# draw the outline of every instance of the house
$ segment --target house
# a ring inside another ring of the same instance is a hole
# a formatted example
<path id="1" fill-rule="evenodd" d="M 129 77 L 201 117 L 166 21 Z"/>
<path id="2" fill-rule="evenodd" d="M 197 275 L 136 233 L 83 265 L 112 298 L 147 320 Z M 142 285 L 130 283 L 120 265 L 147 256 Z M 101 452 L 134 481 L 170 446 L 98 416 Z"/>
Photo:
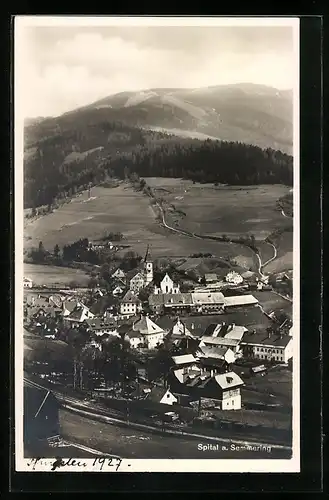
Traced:
<path id="1" fill-rule="evenodd" d="M 148 349 L 153 349 L 163 342 L 165 334 L 164 330 L 153 322 L 147 315 L 142 315 L 138 321 L 134 322 L 132 327 L 132 331 L 138 332 L 142 335 L 143 339 L 143 345 Z"/>
<path id="2" fill-rule="evenodd" d="M 206 346 L 210 348 L 215 349 L 221 347 L 229 348 L 234 352 L 235 356 L 239 356 L 240 354 L 240 349 L 239 345 L 241 340 L 223 337 L 203 336 L 200 340 L 199 347 L 203 347 Z"/>
<path id="3" fill-rule="evenodd" d="M 129 287 L 131 291 L 138 294 L 145 286 L 145 281 L 144 274 L 141 272 L 136 272 L 130 280 L 129 283 Z"/>
<path id="4" fill-rule="evenodd" d="M 232 284 L 237 285 L 241 284 L 243 282 L 243 278 L 240 274 L 235 271 L 231 271 L 226 275 L 225 280 L 225 281 Z"/>
<path id="5" fill-rule="evenodd" d="M 147 394 L 146 399 L 147 401 L 151 401 L 155 403 L 158 403 L 170 405 L 177 404 L 178 400 L 170 390 L 165 388 L 159 387 L 155 387 Z"/>
<path id="6" fill-rule="evenodd" d="M 124 280 L 125 280 L 126 276 L 125 272 L 120 268 L 115 269 L 117 270 L 110 276 L 113 278 Z"/>
<path id="7" fill-rule="evenodd" d="M 23 287 L 26 288 L 32 288 L 33 284 L 33 281 L 29 278 L 24 277 L 23 280 Z"/>
<path id="8" fill-rule="evenodd" d="M 281 362 L 282 363 L 287 363 L 293 356 L 293 343 L 291 335 L 282 333 L 278 334 L 269 332 L 256 332 L 254 331 L 245 333 L 241 342 L 241 347 L 243 352 L 243 356 L 247 358 Z"/>
<path id="9" fill-rule="evenodd" d="M 242 340 L 243 336 L 248 330 L 243 326 L 239 326 L 234 323 L 230 324 L 223 323 L 217 324 L 213 323 L 209 325 L 206 329 L 204 334 L 205 336 L 220 337 Z"/>
<path id="10" fill-rule="evenodd" d="M 211 273 L 206 273 L 204 277 L 206 284 L 216 283 L 218 281 L 218 277 L 217 274 Z"/>
<path id="11" fill-rule="evenodd" d="M 233 372 L 227 372 L 229 373 L 218 374 L 213 377 L 211 377 L 207 385 L 206 393 L 211 397 L 215 396 L 213 397 L 219 401 L 219 406 L 221 410 L 240 410 L 242 405 L 241 402 L 241 388 L 244 384 L 243 380 L 239 376 L 239 375 Z"/>
<path id="12" fill-rule="evenodd" d="M 252 306 L 258 304 L 258 300 L 252 295 L 241 295 L 237 296 L 225 297 L 224 306 L 225 309 L 237 307 Z"/>
<path id="13" fill-rule="evenodd" d="M 192 304 L 191 311 L 200 314 L 213 314 L 220 313 L 224 311 L 224 305 L 225 301 L 224 296 L 221 292 L 210 292 L 206 293 L 200 292 L 191 293 L 192 300 Z"/>
<path id="14" fill-rule="evenodd" d="M 235 353 L 230 347 L 226 346 L 212 346 L 200 344 L 196 353 L 196 357 L 200 360 L 202 365 L 205 366 L 213 366 L 223 366 L 223 364 L 227 364 L 228 366 L 234 363 L 236 359 Z M 215 360 L 219 360 L 223 361 L 222 365 L 221 365 Z"/>
<path id="15" fill-rule="evenodd" d="M 132 329 L 125 334 L 125 340 L 127 340 L 132 348 L 136 348 L 143 347 L 144 343 L 144 339 L 142 334 L 138 331 L 135 331 Z"/>
<path id="16" fill-rule="evenodd" d="M 74 326 L 80 324 L 82 324 L 85 320 L 94 318 L 94 314 L 92 313 L 88 307 L 81 303 L 78 303 L 76 306 L 69 315 L 65 315 L 64 320 L 69 322 Z"/>
<path id="17" fill-rule="evenodd" d="M 85 321 L 88 331 L 92 334 L 98 336 L 109 335 L 113 335 L 118 336 L 117 324 L 113 318 L 101 317 L 103 318 L 95 317 Z"/>
<path id="18" fill-rule="evenodd" d="M 133 316 L 137 314 L 142 310 L 142 304 L 139 298 L 130 290 L 129 290 L 122 299 L 120 305 L 120 313 L 121 315 L 126 317 Z"/>
<path id="19" fill-rule="evenodd" d="M 123 294 L 124 290 L 124 287 L 119 285 L 118 285 L 113 289 L 112 294 L 115 297 L 117 297 Z"/>
<path id="20" fill-rule="evenodd" d="M 52 392 L 35 383 L 28 378 L 24 376 L 24 400 L 23 413 L 24 445 L 31 451 L 35 451 L 40 444 L 45 443 L 46 445 L 48 439 L 59 436 L 60 431 L 59 416 L 59 412 L 60 404 Z"/>
<path id="21" fill-rule="evenodd" d="M 182 370 L 174 370 L 171 379 L 171 386 L 176 393 L 176 388 L 179 393 L 188 394 L 193 400 L 211 400 L 211 404 L 222 410 L 237 410 L 241 409 L 241 388 L 244 384 L 243 380 L 235 372 L 229 371 L 222 373 L 218 373 L 194 369 L 190 370 L 186 369 L 183 375 L 181 374 Z"/>
<path id="22" fill-rule="evenodd" d="M 177 286 L 167 273 L 166 274 L 160 283 L 159 287 L 155 286 L 154 290 L 154 294 L 175 294 L 180 293 L 180 288 L 178 284 Z"/>
<path id="23" fill-rule="evenodd" d="M 196 358 L 195 358 L 193 354 L 187 354 L 183 355 L 173 356 L 172 359 L 175 368 L 180 368 L 189 366 L 190 367 L 194 367 L 196 366 L 198 362 Z"/>

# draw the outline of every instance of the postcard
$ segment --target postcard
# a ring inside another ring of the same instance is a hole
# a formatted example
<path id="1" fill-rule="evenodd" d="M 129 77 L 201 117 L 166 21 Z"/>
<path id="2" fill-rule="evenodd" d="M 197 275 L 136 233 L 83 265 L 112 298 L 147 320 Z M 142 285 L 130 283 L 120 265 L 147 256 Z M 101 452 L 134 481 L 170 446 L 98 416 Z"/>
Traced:
<path id="1" fill-rule="evenodd" d="M 35 16 L 16 16 L 14 29 L 15 139 L 15 462 L 16 471 L 45 472 L 300 472 L 299 295 L 299 18 L 289 17 L 141 17 Z"/>

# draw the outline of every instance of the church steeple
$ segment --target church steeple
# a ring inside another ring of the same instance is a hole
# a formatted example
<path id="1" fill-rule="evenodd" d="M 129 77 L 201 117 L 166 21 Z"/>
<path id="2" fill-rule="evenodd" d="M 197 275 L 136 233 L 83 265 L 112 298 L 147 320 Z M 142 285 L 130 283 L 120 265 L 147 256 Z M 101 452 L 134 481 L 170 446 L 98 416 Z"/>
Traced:
<path id="1" fill-rule="evenodd" d="M 144 263 L 148 262 L 152 262 L 152 260 L 150 252 L 149 245 L 147 245 L 147 247 L 144 259 Z"/>
<path id="2" fill-rule="evenodd" d="M 153 263 L 151 257 L 151 255 L 149 250 L 149 246 L 148 244 L 144 260 L 144 270 L 145 280 L 147 285 L 153 281 Z"/>

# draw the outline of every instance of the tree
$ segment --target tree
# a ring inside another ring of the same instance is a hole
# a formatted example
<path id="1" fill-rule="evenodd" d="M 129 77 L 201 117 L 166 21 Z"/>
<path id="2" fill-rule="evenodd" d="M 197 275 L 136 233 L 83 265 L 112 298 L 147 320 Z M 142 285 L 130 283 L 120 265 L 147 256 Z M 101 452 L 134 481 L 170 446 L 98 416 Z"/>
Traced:
<path id="1" fill-rule="evenodd" d="M 58 244 L 57 243 L 54 247 L 54 256 L 57 258 L 59 258 L 60 254 L 60 249 Z"/>

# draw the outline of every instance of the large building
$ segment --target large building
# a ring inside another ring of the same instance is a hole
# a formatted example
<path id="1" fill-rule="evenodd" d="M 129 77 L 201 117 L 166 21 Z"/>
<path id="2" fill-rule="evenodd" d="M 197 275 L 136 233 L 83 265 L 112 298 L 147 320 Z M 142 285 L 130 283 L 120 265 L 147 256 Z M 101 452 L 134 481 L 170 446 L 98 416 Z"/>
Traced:
<path id="1" fill-rule="evenodd" d="M 231 309 L 236 307 L 253 306 L 258 304 L 258 300 L 253 295 L 242 295 L 230 297 L 226 297 L 220 292 L 204 292 L 194 291 L 196 292 L 184 293 L 158 294 L 151 294 L 149 297 L 149 306 L 154 313 L 160 314 L 164 312 L 170 314 L 172 313 L 177 314 L 218 314 L 223 313 L 227 308 Z"/>
<path id="2" fill-rule="evenodd" d="M 264 332 L 246 332 L 241 341 L 241 347 L 243 352 L 243 356 L 247 358 L 264 360 L 281 362 L 282 363 L 287 363 L 293 356 L 293 343 L 292 336 L 288 334 L 279 334 Z"/>
<path id="3" fill-rule="evenodd" d="M 179 285 L 175 284 L 174 282 L 167 273 L 166 274 L 160 283 L 159 287 L 155 286 L 154 290 L 154 294 L 175 294 L 180 293 L 180 289 Z"/>
<path id="4" fill-rule="evenodd" d="M 139 320 L 133 323 L 132 327 L 126 334 L 127 339 L 133 347 L 144 347 L 148 349 L 153 349 L 162 343 L 165 335 L 165 331 L 151 320 L 147 315 L 142 315 Z"/>

